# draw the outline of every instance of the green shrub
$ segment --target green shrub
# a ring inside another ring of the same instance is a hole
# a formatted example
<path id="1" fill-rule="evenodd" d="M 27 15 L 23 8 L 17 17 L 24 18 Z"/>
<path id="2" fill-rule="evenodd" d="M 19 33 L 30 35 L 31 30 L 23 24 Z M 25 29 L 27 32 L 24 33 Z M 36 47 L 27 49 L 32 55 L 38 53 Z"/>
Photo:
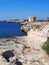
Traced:
<path id="1" fill-rule="evenodd" d="M 49 53 L 49 40 L 47 40 L 42 47 L 46 52 L 48 55 Z"/>

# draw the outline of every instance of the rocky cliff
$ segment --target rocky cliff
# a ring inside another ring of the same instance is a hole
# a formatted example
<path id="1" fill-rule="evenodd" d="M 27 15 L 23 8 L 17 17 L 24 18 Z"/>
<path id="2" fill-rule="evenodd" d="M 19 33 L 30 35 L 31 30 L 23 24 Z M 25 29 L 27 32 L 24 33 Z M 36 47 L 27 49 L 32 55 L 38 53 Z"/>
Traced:
<path id="1" fill-rule="evenodd" d="M 47 58 L 49 58 L 47 54 L 43 51 L 41 47 L 43 43 L 34 39 L 29 43 L 28 41 L 28 37 L 26 36 L 22 36 L 24 37 L 19 37 L 15 38 L 17 37 L 14 38 L 2 39 L 0 39 L 0 65 L 18 65 L 14 63 L 16 62 L 14 60 L 17 58 L 19 61 L 20 63 L 21 61 L 22 65 L 49 65 L 49 59 Z M 7 62 L 7 61 L 2 55 L 3 52 L 7 51 L 10 50 L 14 53 L 15 56 L 9 58 L 10 62 Z"/>

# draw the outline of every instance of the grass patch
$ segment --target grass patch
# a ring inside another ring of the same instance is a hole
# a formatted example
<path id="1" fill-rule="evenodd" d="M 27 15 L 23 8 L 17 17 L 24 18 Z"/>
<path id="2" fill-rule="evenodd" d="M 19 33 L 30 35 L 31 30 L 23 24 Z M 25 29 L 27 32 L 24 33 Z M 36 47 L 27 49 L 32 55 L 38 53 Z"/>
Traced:
<path id="1" fill-rule="evenodd" d="M 35 28 L 38 29 L 40 28 L 40 25 L 34 25 Z"/>
<path id="2" fill-rule="evenodd" d="M 49 53 L 49 38 L 44 44 L 42 47 L 46 52 L 48 55 Z"/>

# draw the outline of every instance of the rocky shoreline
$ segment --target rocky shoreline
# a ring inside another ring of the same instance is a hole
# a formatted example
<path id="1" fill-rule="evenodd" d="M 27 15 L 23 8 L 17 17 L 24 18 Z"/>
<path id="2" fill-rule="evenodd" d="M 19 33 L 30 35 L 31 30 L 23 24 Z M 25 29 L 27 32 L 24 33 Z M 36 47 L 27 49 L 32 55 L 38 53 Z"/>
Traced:
<path id="1" fill-rule="evenodd" d="M 15 65 L 17 64 L 12 64 L 12 61 L 16 59 L 17 57 L 19 61 L 24 65 L 49 65 L 49 62 L 47 57 L 49 56 L 47 55 L 46 54 L 42 49 L 41 46 L 42 43 L 40 42 L 37 43 L 37 40 L 35 43 L 35 40 L 33 40 L 31 46 L 30 45 L 28 42 L 27 37 L 28 36 L 24 36 L 20 37 L 10 38 L 4 39 L 0 39 L 0 65 Z M 10 62 L 7 62 L 6 60 L 2 55 L 3 52 L 7 51 L 10 50 L 13 52 L 15 56 L 10 58 L 9 57 Z"/>
<path id="2" fill-rule="evenodd" d="M 48 25 L 49 23 L 47 22 L 47 23 L 44 23 L 44 22 L 43 23 L 39 23 L 39 22 L 38 23 L 34 23 L 34 24 L 33 23 L 28 23 L 27 25 L 25 24 L 24 27 L 23 27 L 24 29 L 23 29 L 24 31 L 26 30 L 27 33 L 27 36 L 19 36 L 20 37 L 2 38 L 2 39 L 0 39 L 0 65 L 18 65 L 17 63 L 21 63 L 19 65 L 49 65 L 49 56 L 46 54 L 46 52 L 42 49 L 42 46 L 47 39 L 47 31 L 49 36 L 49 32 L 48 31 L 49 30 L 49 25 Z M 37 29 L 34 30 L 32 27 L 34 25 L 36 24 L 37 25 L 41 24 L 41 27 L 43 25 L 42 31 L 41 28 L 37 30 Z M 3 57 L 3 53 L 8 52 L 8 53 L 5 54 L 6 58 L 5 57 Z M 13 57 L 9 57 L 13 53 L 14 53 L 14 56 Z M 6 59 L 7 57 L 9 57 L 8 60 L 9 62 L 7 62 L 7 59 Z M 8 51 L 12 51 L 12 53 L 11 52 L 9 53 Z M 26 28 L 28 28 L 26 29 Z M 26 25 L 26 26 L 25 26 Z M 25 29 L 25 30 L 24 30 Z M 28 31 L 28 32 L 27 31 Z M 46 35 L 45 35 L 46 34 Z M 11 54 L 10 53 L 11 53 Z M 16 59 L 17 59 L 17 60 Z"/>

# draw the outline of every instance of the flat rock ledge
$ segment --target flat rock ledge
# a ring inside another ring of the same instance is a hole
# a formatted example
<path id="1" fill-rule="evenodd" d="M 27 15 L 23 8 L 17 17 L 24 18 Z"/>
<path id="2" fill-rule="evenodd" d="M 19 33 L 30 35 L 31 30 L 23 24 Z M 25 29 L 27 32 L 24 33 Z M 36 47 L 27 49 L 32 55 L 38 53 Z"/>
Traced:
<path id="1" fill-rule="evenodd" d="M 7 39 L 0 39 L 0 65 L 18 65 L 14 63 L 14 60 L 17 58 L 22 64 L 23 65 L 49 65 L 49 61 L 48 56 L 42 49 L 41 46 L 41 42 L 36 43 L 37 41 L 35 43 L 35 41 L 31 43 L 32 45 L 29 44 L 26 39 L 26 36 L 22 37 L 20 37 Z M 10 62 L 6 62 L 8 61 L 2 56 L 3 51 L 4 52 L 9 50 L 13 50 L 11 51 L 13 52 L 15 56 L 9 58 Z M 39 45 L 39 43 L 40 43 L 40 44 Z M 13 62 L 13 63 L 12 64 L 12 62 Z"/>

